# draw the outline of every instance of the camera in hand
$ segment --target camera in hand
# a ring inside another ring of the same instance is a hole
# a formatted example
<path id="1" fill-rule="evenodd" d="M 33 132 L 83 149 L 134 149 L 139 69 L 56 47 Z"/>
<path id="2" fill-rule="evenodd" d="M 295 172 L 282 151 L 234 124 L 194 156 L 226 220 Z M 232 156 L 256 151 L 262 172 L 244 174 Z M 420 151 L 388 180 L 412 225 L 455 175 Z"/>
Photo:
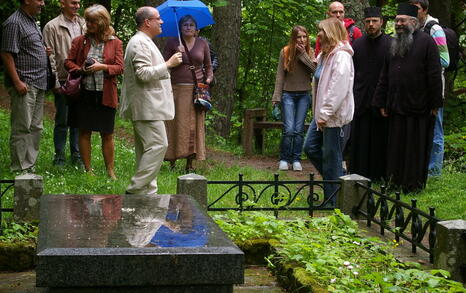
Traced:
<path id="1" fill-rule="evenodd" d="M 85 62 L 84 64 L 86 68 L 94 64 L 95 62 L 96 61 L 92 58 L 88 57 Z"/>

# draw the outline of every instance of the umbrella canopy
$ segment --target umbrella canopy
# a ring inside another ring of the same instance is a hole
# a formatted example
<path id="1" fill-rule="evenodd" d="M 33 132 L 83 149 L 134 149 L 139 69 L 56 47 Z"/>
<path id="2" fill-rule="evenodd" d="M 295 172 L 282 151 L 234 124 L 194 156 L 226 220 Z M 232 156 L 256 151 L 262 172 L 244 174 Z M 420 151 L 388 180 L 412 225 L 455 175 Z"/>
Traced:
<path id="1" fill-rule="evenodd" d="M 167 36 L 179 37 L 178 24 L 179 19 L 188 14 L 192 16 L 196 20 L 197 24 L 197 28 L 200 29 L 204 27 L 215 23 L 211 14 L 207 6 L 199 0 L 183 1 L 172 0 L 168 0 L 161 5 L 156 8 L 159 12 L 162 19 L 164 23 L 162 25 L 162 33 L 157 37 L 169 37 Z"/>

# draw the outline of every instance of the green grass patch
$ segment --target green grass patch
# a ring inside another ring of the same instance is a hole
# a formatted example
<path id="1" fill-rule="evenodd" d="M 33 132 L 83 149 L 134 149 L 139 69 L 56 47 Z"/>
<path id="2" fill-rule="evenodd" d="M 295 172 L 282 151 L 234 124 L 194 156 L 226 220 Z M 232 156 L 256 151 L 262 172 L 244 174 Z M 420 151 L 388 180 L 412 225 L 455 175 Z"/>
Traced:
<path id="1" fill-rule="evenodd" d="M 443 172 L 442 176 L 429 178 L 426 187 L 422 192 L 415 194 L 402 195 L 402 200 L 406 202 L 410 203 L 412 198 L 416 199 L 418 208 L 427 212 L 429 211 L 429 207 L 436 207 L 436 216 L 443 220 L 461 219 L 466 220 L 466 173 L 462 173 L 452 172 L 447 169 Z"/>

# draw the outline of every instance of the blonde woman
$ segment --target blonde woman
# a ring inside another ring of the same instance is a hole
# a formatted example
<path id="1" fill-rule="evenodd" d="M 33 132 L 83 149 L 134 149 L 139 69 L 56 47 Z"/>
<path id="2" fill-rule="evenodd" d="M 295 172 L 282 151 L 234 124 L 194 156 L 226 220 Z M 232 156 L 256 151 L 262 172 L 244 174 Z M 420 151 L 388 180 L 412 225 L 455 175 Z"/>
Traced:
<path id="1" fill-rule="evenodd" d="M 279 170 L 288 170 L 290 163 L 294 171 L 302 171 L 302 167 L 300 162 L 304 139 L 304 124 L 310 103 L 310 96 L 309 92 L 311 88 L 310 84 L 315 67 L 314 53 L 309 44 L 309 35 L 305 27 L 297 25 L 293 27 L 288 45 L 281 50 L 276 76 L 275 89 L 272 99 L 274 105 L 280 102 L 282 111 L 283 129 L 280 148 L 280 155 Z"/>
<path id="2" fill-rule="evenodd" d="M 313 80 L 313 120 L 307 134 L 304 150 L 310 160 L 320 173 L 324 180 L 336 180 L 343 175 L 342 160 L 342 152 L 344 132 L 342 127 L 351 122 L 354 110 L 353 88 L 354 72 L 352 57 L 353 51 L 349 43 L 346 30 L 341 22 L 335 18 L 329 18 L 320 22 L 318 36 L 321 41 L 321 52 L 317 58 L 317 66 Z M 325 204 L 331 205 L 336 203 L 336 196 L 331 197 L 338 189 L 336 184 L 324 184 L 324 190 Z"/>
<path id="3" fill-rule="evenodd" d="M 108 176 L 113 179 L 117 179 L 114 170 L 114 147 L 113 136 L 115 113 L 118 102 L 117 89 L 117 75 L 123 74 L 123 56 L 122 43 L 116 36 L 111 24 L 110 15 L 104 6 L 95 4 L 85 10 L 84 15 L 87 30 L 85 34 L 74 39 L 68 57 L 65 61 L 65 67 L 71 73 L 83 74 L 81 94 L 77 102 L 70 107 L 70 120 L 76 125 L 70 125 L 79 129 L 79 148 L 86 171 L 91 173 L 91 136 L 93 130 L 99 132 L 102 140 L 102 151 Z"/>

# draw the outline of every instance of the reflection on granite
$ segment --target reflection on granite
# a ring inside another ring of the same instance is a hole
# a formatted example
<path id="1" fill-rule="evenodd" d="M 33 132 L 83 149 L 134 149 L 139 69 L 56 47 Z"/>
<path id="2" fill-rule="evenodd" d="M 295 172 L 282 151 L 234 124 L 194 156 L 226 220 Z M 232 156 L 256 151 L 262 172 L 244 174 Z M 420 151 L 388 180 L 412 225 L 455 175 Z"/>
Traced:
<path id="1" fill-rule="evenodd" d="M 39 233 L 37 273 L 37 287 L 77 287 L 166 286 L 221 285 L 243 283 L 243 267 L 244 256 L 241 250 L 233 244 L 212 220 L 190 196 L 182 195 L 44 195 L 41 200 L 41 219 Z"/>
<path id="2" fill-rule="evenodd" d="M 41 234 L 42 238 L 40 250 L 50 246 L 57 248 L 139 247 L 151 246 L 166 247 L 198 247 L 207 245 L 209 238 L 209 224 L 205 215 L 198 208 L 193 210 L 186 196 L 167 195 L 145 196 L 136 199 L 134 196 L 104 195 L 85 196 L 79 195 L 67 195 L 65 196 L 52 196 L 47 200 L 48 209 L 47 222 L 42 225 Z"/>

